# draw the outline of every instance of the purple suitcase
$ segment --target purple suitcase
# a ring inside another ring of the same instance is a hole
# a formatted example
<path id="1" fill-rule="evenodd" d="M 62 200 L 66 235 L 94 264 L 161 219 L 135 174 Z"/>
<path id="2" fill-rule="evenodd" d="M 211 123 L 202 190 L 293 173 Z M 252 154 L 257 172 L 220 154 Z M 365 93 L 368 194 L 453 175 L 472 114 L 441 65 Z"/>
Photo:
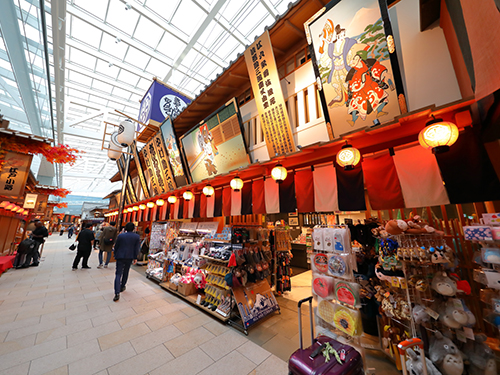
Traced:
<path id="1" fill-rule="evenodd" d="M 298 375 L 318 375 L 322 374 L 329 375 L 360 375 L 364 374 L 364 370 L 362 360 L 360 353 L 350 346 L 341 343 L 329 337 L 320 335 L 314 340 L 313 326 L 312 303 L 312 295 L 298 302 L 299 328 L 300 349 L 293 353 L 289 360 L 289 374 Z M 309 302 L 312 346 L 303 349 L 302 335 L 301 306 L 305 302 Z M 342 364 L 338 362 L 333 354 L 330 355 L 330 361 L 327 363 L 321 352 L 327 342 L 340 354 L 343 350 L 345 354 L 345 358 Z"/>

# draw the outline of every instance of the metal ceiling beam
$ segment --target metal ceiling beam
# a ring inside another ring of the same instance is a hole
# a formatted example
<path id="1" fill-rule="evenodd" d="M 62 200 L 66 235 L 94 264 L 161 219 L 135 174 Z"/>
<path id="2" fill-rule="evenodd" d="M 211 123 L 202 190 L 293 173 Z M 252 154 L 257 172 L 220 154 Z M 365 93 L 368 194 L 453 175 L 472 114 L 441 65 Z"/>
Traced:
<path id="1" fill-rule="evenodd" d="M 131 102 L 124 98 L 119 98 L 104 94 L 98 91 L 72 83 L 68 82 L 65 87 L 73 89 L 107 100 L 137 110 L 137 114 L 140 107 L 139 103 L 135 106 L 131 104 Z"/>
<path id="2" fill-rule="evenodd" d="M 17 91 L 5 81 L 1 75 L 0 78 L 0 86 L 10 95 L 13 100 L 19 107 L 23 108 L 24 106 L 19 96 L 19 92 L 15 92 Z"/>
<path id="3" fill-rule="evenodd" d="M 20 31 L 16 8 L 13 1 L 4 1 L 2 5 L 2 10 L 0 13 L 0 26 L 5 45 L 18 86 L 19 92 L 33 133 L 37 135 L 42 135 L 42 126 L 39 112 L 37 107 L 32 84 L 30 79 L 28 63 L 26 59 L 25 51 L 23 45 L 23 38 Z"/>
<path id="4" fill-rule="evenodd" d="M 227 0 L 218 0 L 217 2 L 198 29 L 184 49 L 180 56 L 178 57 L 173 66 L 170 70 L 165 77 L 163 81 L 168 82 L 172 75 L 174 70 L 178 70 L 177 69 L 185 57 L 189 52 L 203 33 L 204 33 L 206 29 L 222 7 Z"/>
<path id="5" fill-rule="evenodd" d="M 95 140 L 102 141 L 102 134 L 97 133 L 95 132 L 78 129 L 70 128 L 66 126 L 62 129 L 62 133 L 65 135 L 69 135 L 74 136 L 81 138 L 85 138 Z"/>
<path id="6" fill-rule="evenodd" d="M 268 0 L 260 0 L 260 2 L 272 16 L 275 20 L 277 18 L 278 12 L 277 12 L 275 8 L 274 10 L 272 4 L 270 5 Z"/>
<path id="7" fill-rule="evenodd" d="M 148 9 L 143 5 L 134 3 L 129 1 L 121 0 L 125 4 L 130 4 L 132 8 L 142 16 L 146 18 L 161 28 L 166 32 L 180 41 L 186 44 L 189 44 L 189 38 L 185 38 L 180 35 L 185 33 L 183 31 L 178 29 L 164 20 L 153 12 Z M 225 68 L 227 64 L 222 60 L 216 56 L 210 56 L 200 48 L 193 47 L 194 50 L 204 56 L 204 57 L 220 67 Z M 166 57 L 172 60 L 169 56 L 164 56 Z M 204 10 L 202 6 L 199 7 Z M 200 5 L 195 2 L 198 6 Z M 159 54 L 164 55 L 159 52 Z"/>
<path id="8" fill-rule="evenodd" d="M 95 111 L 83 117 L 81 117 L 76 120 L 72 122 L 67 124 L 67 127 L 72 127 L 76 125 L 80 124 L 89 120 L 93 119 L 106 113 L 110 110 L 108 109 L 100 109 L 102 110 Z"/>
<path id="9" fill-rule="evenodd" d="M 62 129 L 64 128 L 65 112 L 65 90 L 65 65 L 66 33 L 66 1 L 53 1 L 51 10 L 52 30 L 53 56 L 54 79 L 55 87 L 55 98 L 56 104 L 55 113 L 56 111 L 57 137 L 58 143 L 63 143 L 63 138 Z"/>
<path id="10" fill-rule="evenodd" d="M 145 93 L 133 87 L 133 86 L 125 84 L 107 77 L 103 75 L 98 74 L 89 70 L 79 66 L 68 60 L 66 63 L 66 70 L 74 71 L 81 74 L 108 84 L 130 92 L 131 93 L 138 95 L 142 97 Z"/>

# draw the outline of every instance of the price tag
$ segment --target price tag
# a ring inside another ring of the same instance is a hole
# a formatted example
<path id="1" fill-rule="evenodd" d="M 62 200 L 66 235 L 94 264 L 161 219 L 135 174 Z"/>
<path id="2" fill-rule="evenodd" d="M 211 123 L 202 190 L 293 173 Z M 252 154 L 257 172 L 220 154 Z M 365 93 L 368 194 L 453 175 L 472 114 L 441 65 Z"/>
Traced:
<path id="1" fill-rule="evenodd" d="M 468 327 L 463 327 L 464 332 L 467 338 L 471 340 L 475 340 L 474 333 L 472 329 Z"/>
<path id="2" fill-rule="evenodd" d="M 439 313 L 438 313 L 432 309 L 428 307 L 426 307 L 424 311 L 435 320 L 437 320 L 439 317 Z"/>
<path id="3" fill-rule="evenodd" d="M 399 279 L 396 277 L 392 277 L 391 280 L 391 285 L 396 288 L 399 288 Z"/>
<path id="4" fill-rule="evenodd" d="M 199 305 L 201 302 L 201 295 L 198 295 L 197 298 L 196 303 Z"/>
<path id="5" fill-rule="evenodd" d="M 467 338 L 465 332 L 462 330 L 456 330 L 457 339 L 460 341 L 467 343 L 465 342 L 467 342 Z"/>

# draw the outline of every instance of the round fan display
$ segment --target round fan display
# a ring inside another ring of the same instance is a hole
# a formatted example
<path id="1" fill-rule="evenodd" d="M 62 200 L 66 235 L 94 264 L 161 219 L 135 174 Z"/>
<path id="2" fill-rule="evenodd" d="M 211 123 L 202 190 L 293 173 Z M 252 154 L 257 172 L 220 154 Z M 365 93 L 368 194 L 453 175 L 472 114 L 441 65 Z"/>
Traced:
<path id="1" fill-rule="evenodd" d="M 328 259 L 326 255 L 322 253 L 319 253 L 314 255 L 313 260 L 314 265 L 319 272 L 321 272 L 326 273 L 328 269 Z"/>
<path id="2" fill-rule="evenodd" d="M 338 256 L 333 256 L 329 259 L 328 264 L 328 269 L 330 273 L 331 274 L 335 276 L 344 276 L 344 275 L 346 271 L 346 264 L 342 257 Z"/>

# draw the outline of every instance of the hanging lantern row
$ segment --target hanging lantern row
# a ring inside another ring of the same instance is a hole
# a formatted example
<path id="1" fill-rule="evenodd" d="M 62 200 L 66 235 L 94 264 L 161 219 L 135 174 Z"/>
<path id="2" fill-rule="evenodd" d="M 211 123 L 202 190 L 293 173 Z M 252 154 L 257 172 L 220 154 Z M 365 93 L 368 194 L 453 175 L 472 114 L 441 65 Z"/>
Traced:
<path id="1" fill-rule="evenodd" d="M 434 154 L 447 152 L 450 148 L 458 139 L 459 131 L 456 125 L 452 123 L 433 116 L 433 119 L 426 123 L 426 127 L 420 131 L 418 138 L 420 145 L 427 149 L 431 149 Z M 336 156 L 336 162 L 347 171 L 353 169 L 361 160 L 361 156 L 360 151 L 351 145 L 346 142 Z M 278 183 L 283 182 L 287 176 L 287 170 L 279 163 L 271 170 L 271 177 Z M 230 181 L 230 186 L 236 193 L 242 190 L 244 183 L 238 175 Z M 205 196 L 210 197 L 214 195 L 214 189 L 209 183 L 201 190 Z M 122 134 L 117 141 L 121 143 L 127 138 L 128 130 L 124 124 Z M 193 197 L 193 193 L 187 189 L 182 195 L 186 201 L 190 201 Z M 167 198 L 167 203 L 174 204 L 177 202 L 177 198 L 174 194 Z M 133 210 L 136 211 L 145 209 L 146 205 L 140 204 L 138 209 L 136 205 Z M 163 206 L 165 202 L 163 199 L 157 199 L 156 205 Z M 155 205 L 154 202 L 148 202 L 147 207 L 152 209 Z M 129 119 L 122 122 L 128 122 L 133 125 Z M 110 145 L 112 144 L 118 147 L 115 143 L 111 142 Z M 124 210 L 126 212 L 132 212 L 132 207 L 130 211 Z"/>
<path id="2" fill-rule="evenodd" d="M 15 204 L 8 201 L 2 201 L 0 204 L 0 208 L 13 212 L 19 215 L 26 215 L 30 212 L 29 211 Z"/>

